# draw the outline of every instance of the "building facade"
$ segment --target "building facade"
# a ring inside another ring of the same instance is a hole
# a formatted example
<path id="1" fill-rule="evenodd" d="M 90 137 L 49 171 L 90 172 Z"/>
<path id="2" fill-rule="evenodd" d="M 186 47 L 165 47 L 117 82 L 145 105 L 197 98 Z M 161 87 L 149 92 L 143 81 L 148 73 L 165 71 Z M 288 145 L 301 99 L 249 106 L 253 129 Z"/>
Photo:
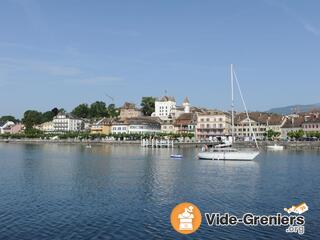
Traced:
<path id="1" fill-rule="evenodd" d="M 35 128 L 41 131 L 48 133 L 53 132 L 55 131 L 53 121 L 48 121 L 50 122 L 46 122 L 39 125 L 35 126 Z"/>
<path id="2" fill-rule="evenodd" d="M 315 112 L 313 113 L 309 113 L 304 116 L 304 122 L 302 123 L 302 127 L 303 129 L 306 133 L 311 132 L 320 132 L 320 114 L 319 112 Z"/>
<path id="3" fill-rule="evenodd" d="M 113 119 L 109 118 L 103 118 L 91 126 L 90 133 L 93 134 L 102 134 L 107 135 L 111 133 L 112 124 L 114 121 Z"/>
<path id="4" fill-rule="evenodd" d="M 126 102 L 120 109 L 120 116 L 119 114 L 120 119 L 132 118 L 137 117 L 141 117 L 143 115 L 140 109 L 136 108 L 135 104 Z"/>
<path id="5" fill-rule="evenodd" d="M 231 118 L 229 113 L 213 110 L 208 110 L 207 112 L 203 113 L 199 113 L 197 114 L 196 135 L 196 139 L 199 140 L 213 140 L 213 139 L 218 137 L 229 136 L 231 133 Z"/>
<path id="6" fill-rule="evenodd" d="M 281 115 L 257 112 L 249 112 L 249 119 L 245 113 L 240 113 L 235 116 L 235 137 L 242 139 L 252 140 L 255 133 L 256 138 L 260 140 L 265 139 L 267 130 L 272 130 L 281 134 L 281 128 L 285 122 L 285 117 Z M 250 122 L 251 123 L 252 131 L 250 128 Z"/>
<path id="7" fill-rule="evenodd" d="M 197 123 L 197 114 L 193 113 L 183 113 L 176 119 L 174 125 L 176 134 L 177 133 L 191 133 L 195 134 L 195 131 Z"/>
<path id="8" fill-rule="evenodd" d="M 172 119 L 165 119 L 167 120 L 162 120 L 161 123 L 161 132 L 164 133 L 175 133 L 175 129 L 174 122 Z"/>
<path id="9" fill-rule="evenodd" d="M 121 134 L 128 133 L 128 128 L 129 126 L 127 122 L 123 121 L 116 121 L 112 123 L 111 129 L 111 133 L 114 134 Z"/>
<path id="10" fill-rule="evenodd" d="M 155 111 L 152 116 L 157 117 L 158 117 L 163 120 L 170 118 L 173 111 L 175 110 L 176 106 L 176 102 L 174 97 L 169 96 L 166 96 L 156 99 L 155 104 Z"/>
<path id="11" fill-rule="evenodd" d="M 281 128 L 281 139 L 288 139 L 288 133 L 291 132 L 296 131 L 303 130 L 302 125 L 304 122 L 304 117 L 302 116 L 297 115 L 293 115 L 291 116 L 287 116 L 287 117 L 282 127 Z"/>
<path id="12" fill-rule="evenodd" d="M 6 122 L 1 122 L 0 125 L 0 134 L 9 133 L 10 133 L 10 129 L 16 124 L 12 121 L 8 121 Z"/>
<path id="13" fill-rule="evenodd" d="M 64 132 L 77 131 L 81 131 L 83 128 L 83 121 L 74 117 L 69 114 L 61 113 L 60 113 L 52 119 L 54 132 Z"/>
<path id="14" fill-rule="evenodd" d="M 122 121 L 120 120 L 117 121 L 112 124 L 111 132 L 115 134 L 127 133 L 128 134 L 151 134 L 160 133 L 161 131 L 161 126 L 160 121 L 162 121 L 158 118 L 152 117 L 138 117 L 134 118 L 128 118 Z"/>

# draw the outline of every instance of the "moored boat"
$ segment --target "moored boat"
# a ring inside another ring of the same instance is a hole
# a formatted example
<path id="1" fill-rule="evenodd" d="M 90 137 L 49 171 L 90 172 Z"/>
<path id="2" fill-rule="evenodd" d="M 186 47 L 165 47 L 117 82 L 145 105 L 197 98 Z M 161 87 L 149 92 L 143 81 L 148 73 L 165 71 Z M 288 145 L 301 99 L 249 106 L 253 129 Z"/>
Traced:
<path id="1" fill-rule="evenodd" d="M 275 144 L 273 145 L 271 145 L 267 146 L 267 149 L 276 151 L 280 151 L 284 149 L 284 146 L 279 145 Z"/>

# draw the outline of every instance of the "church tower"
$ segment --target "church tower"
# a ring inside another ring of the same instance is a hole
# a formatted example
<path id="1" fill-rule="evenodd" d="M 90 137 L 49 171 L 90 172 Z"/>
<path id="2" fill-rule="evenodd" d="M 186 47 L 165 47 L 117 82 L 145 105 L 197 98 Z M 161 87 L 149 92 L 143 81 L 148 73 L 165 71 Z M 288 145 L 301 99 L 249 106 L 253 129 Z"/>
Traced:
<path id="1" fill-rule="evenodd" d="M 185 97 L 184 101 L 183 101 L 182 105 L 184 108 L 184 112 L 186 113 L 190 113 L 190 105 L 188 97 Z"/>

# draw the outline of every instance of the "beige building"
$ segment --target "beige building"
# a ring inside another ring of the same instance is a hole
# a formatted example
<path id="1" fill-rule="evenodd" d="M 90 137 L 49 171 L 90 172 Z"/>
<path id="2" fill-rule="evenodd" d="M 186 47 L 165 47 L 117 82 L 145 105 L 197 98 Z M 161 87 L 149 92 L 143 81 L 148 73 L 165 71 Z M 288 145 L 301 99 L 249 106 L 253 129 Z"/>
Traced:
<path id="1" fill-rule="evenodd" d="M 35 128 L 39 130 L 47 133 L 54 132 L 54 126 L 53 121 L 48 121 L 50 122 L 45 122 L 39 125 L 35 126 Z"/>
<path id="2" fill-rule="evenodd" d="M 135 104 L 126 102 L 120 109 L 120 119 L 124 120 L 124 119 L 128 118 L 141 117 L 143 115 L 140 109 L 136 108 Z"/>
<path id="3" fill-rule="evenodd" d="M 240 113 L 235 116 L 235 136 L 239 138 L 249 139 L 252 140 L 253 138 L 253 133 L 250 129 L 250 122 L 253 131 L 254 131 L 256 138 L 261 140 L 265 138 L 266 133 L 268 130 L 272 130 L 276 132 L 281 133 L 281 128 L 285 122 L 286 118 L 281 115 L 258 112 L 249 112 L 249 119 L 245 113 Z"/>
<path id="4" fill-rule="evenodd" d="M 288 115 L 282 127 L 281 128 L 281 139 L 287 139 L 288 137 L 288 133 L 291 132 L 300 130 L 304 129 L 302 128 L 302 124 L 304 123 L 304 116 L 294 115 Z"/>
<path id="5" fill-rule="evenodd" d="M 111 128 L 113 121 L 113 119 L 107 118 L 103 118 L 95 124 L 91 126 L 90 133 L 91 134 L 103 134 L 107 135 L 111 133 Z"/>
<path id="6" fill-rule="evenodd" d="M 167 120 L 162 120 L 161 123 L 161 132 L 164 133 L 175 133 L 175 129 L 174 124 L 172 119 L 165 119 Z"/>
<path id="7" fill-rule="evenodd" d="M 199 140 L 211 140 L 215 137 L 227 136 L 231 134 L 231 118 L 229 113 L 227 113 L 215 110 L 210 110 L 201 113 L 197 113 L 196 135 L 196 139 Z"/>
<path id="8" fill-rule="evenodd" d="M 318 112 L 313 112 L 306 114 L 304 117 L 304 122 L 302 123 L 302 127 L 305 132 L 320 132 L 320 113 Z"/>
<path id="9" fill-rule="evenodd" d="M 197 120 L 197 114 L 195 113 L 183 113 L 174 121 L 175 132 L 180 133 L 195 133 L 196 126 Z"/>

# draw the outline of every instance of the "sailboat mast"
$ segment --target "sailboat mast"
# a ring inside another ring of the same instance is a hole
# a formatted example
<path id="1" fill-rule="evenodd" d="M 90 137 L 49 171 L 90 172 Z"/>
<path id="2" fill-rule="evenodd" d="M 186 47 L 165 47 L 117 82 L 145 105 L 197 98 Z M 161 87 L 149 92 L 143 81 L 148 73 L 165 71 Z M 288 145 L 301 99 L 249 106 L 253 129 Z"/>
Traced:
<path id="1" fill-rule="evenodd" d="M 233 72 L 235 80 L 236 83 L 239 91 L 242 102 L 245 109 L 246 115 L 249 122 L 249 126 L 250 132 L 252 132 L 253 137 L 257 148 L 259 151 L 259 147 L 256 137 L 255 132 L 253 130 L 250 117 L 249 116 L 245 101 L 244 100 L 244 99 L 240 86 L 239 82 L 237 78 L 237 76 L 235 72 Z"/>
<path id="2" fill-rule="evenodd" d="M 231 118 L 232 136 L 232 143 L 234 140 L 234 81 L 233 76 L 234 78 L 233 69 L 233 64 L 231 64 L 231 116 L 232 114 Z"/>

